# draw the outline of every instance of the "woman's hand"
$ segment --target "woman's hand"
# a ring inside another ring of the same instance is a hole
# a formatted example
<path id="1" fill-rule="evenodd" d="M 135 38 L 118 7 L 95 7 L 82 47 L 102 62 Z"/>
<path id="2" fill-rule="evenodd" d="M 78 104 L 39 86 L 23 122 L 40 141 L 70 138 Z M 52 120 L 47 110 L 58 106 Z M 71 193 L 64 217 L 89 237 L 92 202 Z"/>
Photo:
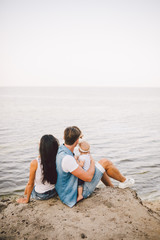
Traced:
<path id="1" fill-rule="evenodd" d="M 27 198 L 19 198 L 21 199 L 17 199 L 17 203 L 28 203 L 28 202 Z"/>

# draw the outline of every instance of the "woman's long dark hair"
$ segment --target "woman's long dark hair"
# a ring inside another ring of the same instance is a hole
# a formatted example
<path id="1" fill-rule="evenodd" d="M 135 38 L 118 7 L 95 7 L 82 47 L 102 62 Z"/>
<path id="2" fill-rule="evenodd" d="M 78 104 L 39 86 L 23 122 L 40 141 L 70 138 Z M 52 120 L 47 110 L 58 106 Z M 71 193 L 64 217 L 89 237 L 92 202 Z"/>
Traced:
<path id="1" fill-rule="evenodd" d="M 49 182 L 51 184 L 55 184 L 57 179 L 56 164 L 56 157 L 59 145 L 59 142 L 54 136 L 50 135 L 45 135 L 41 138 L 39 150 L 41 159 L 42 170 L 43 172 L 43 181 L 42 179 L 43 185 L 46 181 Z"/>

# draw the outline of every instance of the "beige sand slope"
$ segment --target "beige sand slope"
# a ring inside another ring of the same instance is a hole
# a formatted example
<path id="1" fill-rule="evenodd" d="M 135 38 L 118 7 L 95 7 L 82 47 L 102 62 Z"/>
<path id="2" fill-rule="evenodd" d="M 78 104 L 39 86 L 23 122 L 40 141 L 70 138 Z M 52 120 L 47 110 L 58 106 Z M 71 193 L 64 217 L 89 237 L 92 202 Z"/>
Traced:
<path id="1" fill-rule="evenodd" d="M 154 212 L 150 209 L 142 205 L 141 201 L 133 190 L 128 189 L 122 190 L 122 189 L 106 187 L 107 188 L 98 189 L 93 193 L 91 197 L 81 202 L 74 207 L 70 208 L 61 203 L 58 197 L 45 201 L 32 201 L 28 205 L 21 204 L 17 204 L 14 196 L 1 200 L 0 205 L 1 212 L 0 213 L 0 239 L 7 239 L 11 240 L 14 239 L 33 240 L 37 239 L 52 240 L 50 239 L 57 240 L 85 239 L 98 240 L 131 240 L 129 239 L 141 240 L 145 239 L 150 240 L 160 240 L 160 217 L 159 213 Z"/>

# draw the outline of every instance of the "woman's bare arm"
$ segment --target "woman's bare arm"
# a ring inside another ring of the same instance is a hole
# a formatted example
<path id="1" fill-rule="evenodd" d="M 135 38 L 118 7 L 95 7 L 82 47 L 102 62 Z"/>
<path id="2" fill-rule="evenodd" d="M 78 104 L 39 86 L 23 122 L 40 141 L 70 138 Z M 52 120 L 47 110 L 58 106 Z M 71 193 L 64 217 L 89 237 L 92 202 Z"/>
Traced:
<path id="1" fill-rule="evenodd" d="M 38 160 L 33 160 L 30 165 L 30 173 L 29 180 L 25 189 L 25 190 L 24 194 L 28 196 L 25 198 L 21 198 L 16 201 L 19 203 L 28 203 L 30 200 L 30 196 L 32 192 L 34 186 L 35 174 L 38 166 L 37 161 Z"/>

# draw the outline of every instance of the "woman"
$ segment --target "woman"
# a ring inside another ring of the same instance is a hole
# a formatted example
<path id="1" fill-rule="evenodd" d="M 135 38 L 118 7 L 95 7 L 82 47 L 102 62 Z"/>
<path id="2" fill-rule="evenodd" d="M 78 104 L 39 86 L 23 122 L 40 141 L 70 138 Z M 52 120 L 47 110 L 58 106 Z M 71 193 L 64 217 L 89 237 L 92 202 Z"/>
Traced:
<path id="1" fill-rule="evenodd" d="M 25 198 L 21 198 L 16 201 L 19 203 L 28 203 L 30 200 L 30 196 L 35 199 L 42 200 L 48 199 L 52 197 L 56 194 L 55 188 L 55 184 L 57 179 L 56 164 L 56 157 L 59 145 L 59 143 L 57 139 L 51 135 L 44 135 L 41 139 L 39 149 L 40 156 L 36 159 L 31 162 L 30 167 L 30 173 L 29 180 L 24 193 L 24 194 L 28 196 Z"/>

